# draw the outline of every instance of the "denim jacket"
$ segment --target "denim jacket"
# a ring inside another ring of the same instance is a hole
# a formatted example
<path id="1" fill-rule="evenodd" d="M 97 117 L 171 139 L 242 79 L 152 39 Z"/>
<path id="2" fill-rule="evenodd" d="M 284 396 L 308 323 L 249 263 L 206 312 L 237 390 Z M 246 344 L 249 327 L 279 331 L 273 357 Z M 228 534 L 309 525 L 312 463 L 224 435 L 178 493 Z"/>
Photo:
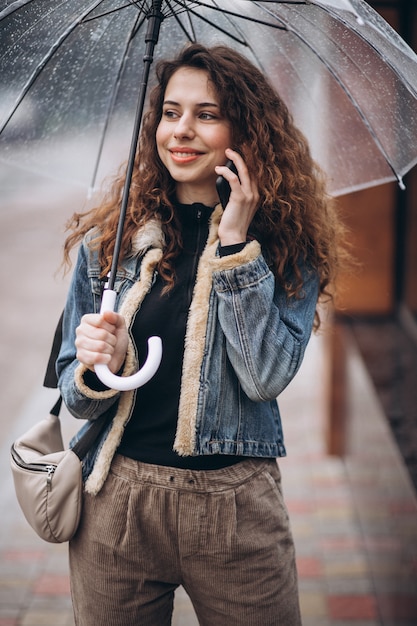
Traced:
<path id="1" fill-rule="evenodd" d="M 285 455 L 281 421 L 276 399 L 298 371 L 311 333 L 318 294 L 318 275 L 303 268 L 303 292 L 300 298 L 288 298 L 284 290 L 276 286 L 274 277 L 263 257 L 260 244 L 255 240 L 247 244 L 243 250 L 230 256 L 220 257 L 218 251 L 219 243 L 217 233 L 222 211 L 219 205 L 212 215 L 208 240 L 199 262 L 197 277 L 187 324 L 177 428 L 174 449 L 181 455 L 227 454 L 254 457 L 276 457 Z M 80 248 L 64 314 L 63 340 L 57 363 L 60 390 L 68 409 L 76 417 L 94 421 L 106 411 L 113 411 L 114 419 L 84 461 L 85 488 L 89 493 L 96 494 L 102 487 L 132 411 L 136 391 L 97 390 L 89 387 L 85 380 L 86 368 L 76 360 L 75 331 L 83 314 L 99 310 L 101 295 L 100 267 L 96 253 L 90 249 L 87 237 Z M 124 260 L 116 280 L 116 308 L 124 317 L 130 329 L 136 311 L 152 287 L 164 243 L 160 225 L 155 221 L 140 230 L 132 243 L 133 255 Z M 135 372 L 137 360 L 134 343 L 130 341 L 122 376 Z M 74 440 L 90 425 L 88 421 Z"/>

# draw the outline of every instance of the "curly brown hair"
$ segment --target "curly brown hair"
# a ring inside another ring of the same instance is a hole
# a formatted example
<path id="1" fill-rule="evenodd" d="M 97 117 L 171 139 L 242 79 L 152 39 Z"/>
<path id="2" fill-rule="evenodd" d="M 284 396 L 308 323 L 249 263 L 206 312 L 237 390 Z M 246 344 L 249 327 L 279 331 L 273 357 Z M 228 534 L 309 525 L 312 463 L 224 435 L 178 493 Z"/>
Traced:
<path id="1" fill-rule="evenodd" d="M 290 296 L 299 296 L 302 291 L 301 264 L 306 264 L 319 274 L 320 296 L 330 296 L 329 286 L 333 284 L 343 254 L 340 254 L 344 230 L 333 203 L 326 193 L 323 174 L 312 158 L 306 139 L 296 127 L 286 105 L 262 73 L 246 58 L 231 48 L 221 45 L 207 48 L 199 44 L 190 44 L 173 61 L 162 61 L 157 64 L 156 73 L 158 81 L 151 93 L 149 110 L 144 117 L 130 193 L 121 250 L 122 257 L 130 253 L 133 234 L 150 219 L 156 216 L 160 219 L 167 243 L 158 268 L 169 289 L 174 283 L 173 260 L 181 247 L 181 238 L 175 215 L 175 183 L 159 158 L 155 135 L 162 113 L 164 95 L 169 80 L 179 68 L 188 67 L 206 71 L 219 99 L 220 109 L 224 117 L 229 120 L 232 130 L 233 148 L 241 153 L 251 174 L 257 179 L 260 195 L 260 206 L 251 225 L 251 232 L 259 240 L 276 279 Z M 88 231 L 100 225 L 92 244 L 98 249 L 104 276 L 110 268 L 124 180 L 124 175 L 118 175 L 110 191 L 100 206 L 83 214 L 75 214 L 69 224 L 71 232 L 64 245 L 64 257 L 68 262 L 70 251 Z"/>

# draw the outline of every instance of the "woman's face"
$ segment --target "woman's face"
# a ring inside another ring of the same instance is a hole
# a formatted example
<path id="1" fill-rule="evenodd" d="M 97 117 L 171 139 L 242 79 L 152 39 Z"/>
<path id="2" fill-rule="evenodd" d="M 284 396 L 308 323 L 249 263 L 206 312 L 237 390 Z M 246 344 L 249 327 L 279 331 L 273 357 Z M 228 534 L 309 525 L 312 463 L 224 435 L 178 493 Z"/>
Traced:
<path id="1" fill-rule="evenodd" d="M 231 146 L 231 126 L 229 121 L 224 118 L 220 109 L 218 97 L 206 71 L 185 67 L 176 71 L 168 82 L 164 97 L 162 116 L 156 132 L 156 140 L 158 153 L 163 163 L 176 183 L 177 199 L 183 203 L 201 202 L 208 205 L 214 205 L 218 200 L 215 184 L 217 176 L 214 169 L 216 165 L 222 165 L 226 163 L 225 149 Z"/>

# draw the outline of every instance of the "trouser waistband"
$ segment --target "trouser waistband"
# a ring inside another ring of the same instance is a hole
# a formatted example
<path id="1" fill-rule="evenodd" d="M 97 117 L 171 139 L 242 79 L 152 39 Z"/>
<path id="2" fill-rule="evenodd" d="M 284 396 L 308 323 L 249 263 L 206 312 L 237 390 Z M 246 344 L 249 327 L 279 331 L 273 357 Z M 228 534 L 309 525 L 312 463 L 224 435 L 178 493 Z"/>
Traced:
<path id="1" fill-rule="evenodd" d="M 266 468 L 276 463 L 276 459 L 252 458 L 227 467 L 215 470 L 194 470 L 163 466 L 145 463 L 117 454 L 113 459 L 111 471 L 115 474 L 124 477 L 128 480 L 151 484 L 157 486 L 182 490 L 211 492 L 227 490 L 245 482 L 251 477 L 262 471 Z"/>

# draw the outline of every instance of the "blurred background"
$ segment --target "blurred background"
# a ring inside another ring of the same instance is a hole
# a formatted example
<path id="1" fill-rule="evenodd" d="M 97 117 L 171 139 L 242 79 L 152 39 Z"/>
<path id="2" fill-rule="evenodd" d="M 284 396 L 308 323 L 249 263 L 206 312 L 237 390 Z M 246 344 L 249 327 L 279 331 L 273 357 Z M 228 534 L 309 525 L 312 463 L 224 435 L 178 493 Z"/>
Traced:
<path id="1" fill-rule="evenodd" d="M 345 359 L 344 351 L 349 340 L 356 343 L 372 380 L 386 416 L 415 486 L 417 486 L 417 449 L 416 442 L 417 408 L 417 363 L 416 358 L 417 336 L 417 170 L 415 167 L 406 177 L 406 190 L 402 191 L 394 184 L 383 185 L 339 198 L 339 204 L 350 231 L 354 253 L 360 264 L 357 272 L 342 277 L 340 286 L 342 292 L 335 319 L 334 352 L 335 366 L 333 370 L 334 380 L 331 417 L 332 425 L 329 444 L 332 452 L 341 453 L 349 449 L 348 425 L 342 419 L 345 404 L 343 363 Z M 401 35 L 413 49 L 417 50 L 417 2 L 412 0 L 369 2 Z M 338 379 L 343 385 L 338 389 Z"/>
<path id="2" fill-rule="evenodd" d="M 392 183 L 339 197 L 338 204 L 349 229 L 353 252 L 359 263 L 355 271 L 342 276 L 336 310 L 326 313 L 324 329 L 311 340 L 303 367 L 280 401 L 289 456 L 280 462 L 297 549 L 304 626 L 409 626 L 417 624 L 417 167 L 405 176 L 405 192 Z M 85 210 L 97 199 L 87 200 L 85 189 L 25 170 L 23 162 L 14 166 L 0 163 L 0 274 L 3 285 L 0 314 L 2 415 L 0 419 L 1 510 L 0 523 L 0 626 L 72 626 L 66 547 L 45 544 L 36 537 L 24 520 L 16 504 L 9 465 L 9 449 L 12 441 L 51 408 L 58 394 L 41 386 L 56 322 L 63 307 L 70 277 L 60 270 L 66 222 L 75 211 Z M 417 47 L 417 0 L 382 0 L 370 3 L 416 51 Z M 198 624 L 184 591 L 178 591 L 174 625 L 191 626 Z M 75 142 L 61 147 L 82 171 L 83 159 Z M 64 413 L 63 420 L 66 439 L 80 425 Z"/>

